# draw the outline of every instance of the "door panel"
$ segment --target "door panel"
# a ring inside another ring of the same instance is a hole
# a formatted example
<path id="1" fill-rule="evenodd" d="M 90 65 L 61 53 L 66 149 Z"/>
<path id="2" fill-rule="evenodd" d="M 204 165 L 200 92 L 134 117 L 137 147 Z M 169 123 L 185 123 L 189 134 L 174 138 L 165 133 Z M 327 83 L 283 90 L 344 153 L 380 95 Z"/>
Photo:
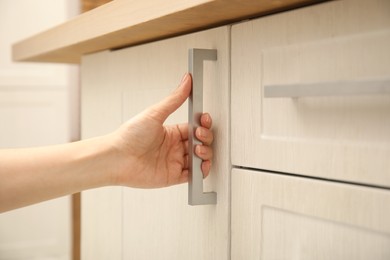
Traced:
<path id="1" fill-rule="evenodd" d="M 122 187 L 105 187 L 103 188 L 90 190 L 82 192 L 81 209 L 81 255 L 82 259 L 94 259 L 98 260 L 115 259 L 122 259 Z M 116 129 L 122 124 L 122 93 L 120 88 L 116 88 L 111 84 L 110 75 L 110 51 L 103 52 L 83 57 L 81 66 L 82 70 L 81 117 L 81 131 L 82 139 L 90 138 L 101 135 L 107 134 Z"/>
<path id="2" fill-rule="evenodd" d="M 232 158 L 233 164 L 247 167 L 334 179 L 380 186 L 390 187 L 390 112 L 390 33 L 390 1 L 346 0 L 344 1 L 333 1 L 255 20 L 232 26 Z M 283 94 L 278 97 L 269 97 L 266 91 L 284 88 Z M 300 95 L 290 97 L 291 93 Z M 371 92 L 375 88 L 379 93 Z"/>
<path id="3" fill-rule="evenodd" d="M 341 259 L 389 259 L 390 253 L 390 194 L 388 190 L 351 185 L 291 176 L 237 169 L 233 169 L 232 177 L 232 260 L 247 259 Z"/>
<path id="4" fill-rule="evenodd" d="M 213 120 L 213 128 L 215 136 L 214 151 L 215 156 L 210 176 L 204 182 L 204 191 L 216 191 L 218 195 L 217 205 L 194 206 L 188 206 L 188 189 L 187 184 L 163 189 L 146 190 L 127 188 L 123 189 L 123 259 L 229 259 L 229 173 L 230 169 L 229 152 L 229 27 L 223 27 L 212 30 L 116 51 L 111 53 L 111 61 L 113 68 L 112 83 L 115 88 L 122 88 L 123 110 L 123 121 L 127 120 L 149 106 L 161 100 L 177 87 L 183 75 L 188 69 L 188 48 L 218 49 L 218 61 L 204 61 L 204 111 L 211 113 Z M 167 120 L 166 124 L 187 123 L 187 103 Z"/>

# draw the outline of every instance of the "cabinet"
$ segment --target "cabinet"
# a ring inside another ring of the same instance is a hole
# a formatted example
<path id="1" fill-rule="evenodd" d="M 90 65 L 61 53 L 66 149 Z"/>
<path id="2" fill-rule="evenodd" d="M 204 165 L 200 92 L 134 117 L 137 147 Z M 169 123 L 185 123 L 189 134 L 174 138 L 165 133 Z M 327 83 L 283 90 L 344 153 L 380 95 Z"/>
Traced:
<path id="1" fill-rule="evenodd" d="M 204 181 L 205 191 L 215 191 L 218 195 L 218 205 L 188 206 L 187 185 L 181 185 L 165 189 L 147 190 L 115 187 L 88 191 L 83 194 L 82 225 L 82 259 L 228 259 L 230 247 L 229 242 L 230 155 L 229 148 L 229 110 L 230 90 L 229 86 L 230 58 L 229 40 L 230 26 L 120 50 L 103 52 L 84 57 L 82 65 L 83 89 L 82 96 L 83 112 L 83 138 L 110 132 L 128 119 L 167 96 L 178 84 L 182 75 L 188 70 L 188 48 L 217 49 L 218 61 L 204 61 L 204 110 L 210 113 L 213 117 L 215 140 L 214 146 L 215 156 L 210 176 Z M 166 124 L 171 124 L 187 122 L 187 108 L 185 104 L 167 120 Z"/>
<path id="2" fill-rule="evenodd" d="M 390 1 L 345 0 L 329 2 L 238 24 L 232 27 L 232 59 L 231 63 L 232 97 L 231 109 L 232 119 L 232 190 L 231 259 L 388 259 L 390 255 L 390 210 L 389 206 L 390 192 L 390 98 L 389 93 L 390 81 Z M 373 91 L 379 84 L 382 88 L 379 92 Z M 366 88 L 365 93 L 355 93 Z"/>
<path id="3" fill-rule="evenodd" d="M 232 164 L 248 167 L 379 186 L 390 187 L 390 93 L 390 2 L 385 0 L 368 1 L 364 0 L 345 0 L 328 2 L 310 7 L 279 14 L 232 26 Z M 265 88 L 284 88 L 286 93 L 276 98 L 265 97 Z M 358 95 L 361 88 L 373 89 L 381 84 L 384 91 L 374 92 Z M 288 97 L 290 92 L 295 92 L 301 96 Z M 342 94 L 349 87 L 353 90 L 348 93 Z M 315 94 L 316 89 L 321 91 Z"/>
<path id="4" fill-rule="evenodd" d="M 82 123 L 83 138 L 108 133 L 130 118 L 163 98 L 177 86 L 181 76 L 187 71 L 188 48 L 217 49 L 218 61 L 205 61 L 204 66 L 204 110 L 213 116 L 215 137 L 213 166 L 210 176 L 204 182 L 205 190 L 218 192 L 218 205 L 187 206 L 187 185 L 155 190 L 143 190 L 113 187 L 84 192 L 82 220 L 82 259 L 213 259 L 217 260 L 240 259 L 323 259 L 329 256 L 333 259 L 387 259 L 390 254 L 390 228 L 388 220 L 390 213 L 390 161 L 390 100 L 388 95 L 390 74 L 390 6 L 387 0 L 346 0 L 328 2 L 237 24 L 127 48 L 85 55 L 82 62 Z M 276 88 L 295 89 L 303 84 L 305 89 L 312 87 L 322 94 L 272 98 L 265 98 L 265 89 Z M 168 125 L 187 121 L 187 109 L 184 105 L 167 120 Z M 368 90 L 369 95 L 355 96 L 339 95 L 339 86 L 348 90 L 356 86 Z M 330 89 L 336 89 L 336 95 L 326 93 Z M 370 92 L 379 86 L 380 94 Z M 234 166 L 231 182 L 231 159 Z"/>
<path id="5" fill-rule="evenodd" d="M 312 179 L 240 169 L 234 169 L 232 175 L 232 260 L 271 259 L 333 259 L 337 260 L 348 259 L 390 259 L 390 191 L 376 188 L 371 188 Z"/>

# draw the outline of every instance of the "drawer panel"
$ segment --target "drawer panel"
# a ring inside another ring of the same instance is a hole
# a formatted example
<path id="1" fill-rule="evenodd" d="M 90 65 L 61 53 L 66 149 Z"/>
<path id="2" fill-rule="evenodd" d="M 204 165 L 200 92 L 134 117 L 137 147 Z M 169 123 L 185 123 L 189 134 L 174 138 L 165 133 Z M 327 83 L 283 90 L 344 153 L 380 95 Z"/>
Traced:
<path id="1" fill-rule="evenodd" d="M 390 30 L 370 33 L 364 33 L 348 37 L 340 37 L 291 46 L 268 49 L 263 52 L 263 77 L 262 82 L 263 90 L 263 121 L 262 138 L 270 140 L 288 139 L 297 142 L 301 140 L 317 143 L 327 143 L 336 145 L 341 142 L 351 145 L 363 144 L 367 142 L 380 146 L 382 142 L 390 143 Z M 265 88 L 271 89 L 276 88 L 282 89 L 277 97 L 266 97 Z M 360 93 L 361 88 L 366 88 L 368 93 Z M 328 88 L 329 92 L 321 89 Z M 369 93 L 370 87 L 374 90 Z M 368 45 L 371 50 L 367 50 Z"/>
<path id="2" fill-rule="evenodd" d="M 330 2 L 268 17 L 233 26 L 232 35 L 232 154 L 233 164 L 262 169 L 300 174 L 359 183 L 390 187 L 390 114 L 390 42 L 390 16 L 383 10 L 390 10 L 390 1 L 347 0 Z"/>
<path id="3" fill-rule="evenodd" d="M 370 188 L 297 177 L 288 176 L 245 170 L 233 169 L 232 177 L 232 259 L 336 259 L 390 259 L 390 253 L 390 192 L 384 189 Z"/>

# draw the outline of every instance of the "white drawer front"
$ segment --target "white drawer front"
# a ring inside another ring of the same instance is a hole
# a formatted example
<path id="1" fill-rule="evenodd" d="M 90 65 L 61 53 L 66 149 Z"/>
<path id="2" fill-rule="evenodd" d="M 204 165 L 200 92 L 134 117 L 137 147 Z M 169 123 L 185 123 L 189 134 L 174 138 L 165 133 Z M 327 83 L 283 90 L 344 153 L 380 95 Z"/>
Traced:
<path id="1" fill-rule="evenodd" d="M 270 170 L 317 176 L 327 178 L 390 187 L 390 115 L 390 26 L 390 1 L 347 0 L 331 2 L 257 20 L 234 26 L 232 32 L 232 138 L 233 164 Z M 276 93 L 277 97 L 270 96 Z"/>
<path id="2" fill-rule="evenodd" d="M 332 259 L 336 260 L 353 259 L 390 259 L 390 192 L 385 190 L 348 185 L 310 179 L 236 169 L 233 171 L 232 188 L 232 259 L 264 259 Z"/>
<path id="3" fill-rule="evenodd" d="M 307 141 L 314 143 L 326 143 L 336 145 L 340 143 L 351 145 L 363 145 L 368 142 L 373 145 L 380 146 L 390 143 L 390 30 L 347 37 L 343 37 L 293 46 L 283 47 L 263 51 L 263 79 L 262 86 L 269 89 L 281 87 L 285 90 L 276 98 L 266 97 L 263 92 L 263 124 L 262 139 L 275 140 L 287 139 L 294 142 Z M 388 85 L 388 95 L 382 93 L 377 88 L 375 93 L 364 95 L 359 92 L 360 88 L 369 88 L 382 83 L 386 91 Z M 350 88 L 350 92 L 342 95 L 338 91 L 343 91 L 343 87 Z M 288 97 L 289 92 L 293 92 L 301 97 Z M 331 89 L 328 93 L 320 88 Z"/>

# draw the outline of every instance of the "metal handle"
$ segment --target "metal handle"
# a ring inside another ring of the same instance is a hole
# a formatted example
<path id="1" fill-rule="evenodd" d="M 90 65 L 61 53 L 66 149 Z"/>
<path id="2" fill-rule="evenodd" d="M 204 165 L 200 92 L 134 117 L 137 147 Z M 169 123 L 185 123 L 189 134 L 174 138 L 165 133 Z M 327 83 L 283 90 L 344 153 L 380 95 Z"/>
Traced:
<path id="1" fill-rule="evenodd" d="M 295 98 L 305 97 L 326 96 L 336 96 L 359 95 L 375 95 L 390 94 L 390 79 L 383 79 L 379 80 L 373 80 L 351 81 L 328 82 L 307 84 L 274 85 L 268 85 L 264 87 L 264 98 L 284 98 L 288 97 Z"/>
<path id="2" fill-rule="evenodd" d="M 203 112 L 203 60 L 217 60 L 217 50 L 201 49 L 189 49 L 189 72 L 192 76 L 192 89 L 189 101 L 189 136 L 188 140 L 189 158 L 189 178 L 188 201 L 189 205 L 198 205 L 217 204 L 217 194 L 214 192 L 203 193 L 203 175 L 201 169 L 202 160 L 194 154 L 195 147 L 197 144 L 201 144 L 195 137 L 195 131 L 200 125 L 200 118 Z"/>

